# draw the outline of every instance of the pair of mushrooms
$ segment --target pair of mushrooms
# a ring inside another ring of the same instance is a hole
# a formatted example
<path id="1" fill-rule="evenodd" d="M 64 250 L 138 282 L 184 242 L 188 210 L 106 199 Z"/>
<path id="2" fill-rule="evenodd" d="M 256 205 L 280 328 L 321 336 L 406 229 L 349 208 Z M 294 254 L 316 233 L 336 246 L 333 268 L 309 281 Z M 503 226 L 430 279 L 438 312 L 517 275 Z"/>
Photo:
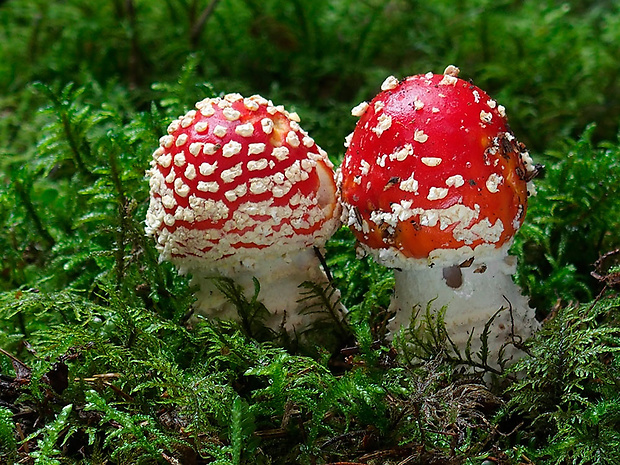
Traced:
<path id="1" fill-rule="evenodd" d="M 212 276 L 231 277 L 251 294 L 255 277 L 261 284 L 260 298 L 272 315 L 266 324 L 273 329 L 301 333 L 312 324 L 314 317 L 303 312 L 299 286 L 304 281 L 328 284 L 316 253 L 343 222 L 353 230 L 361 248 L 382 264 L 395 269 L 395 291 L 390 308 L 396 315 L 389 325 L 392 333 L 410 323 L 414 309 L 431 301 L 436 308 L 447 306 L 445 317 L 448 335 L 457 346 L 464 349 L 472 330 L 479 332 L 493 316 L 489 344 L 490 354 L 503 353 L 508 360 L 518 355 L 518 350 L 508 344 L 514 337 L 527 338 L 539 327 L 532 310 L 511 279 L 516 264 L 508 249 L 525 216 L 529 181 L 537 171 L 525 147 L 517 141 L 507 125 L 504 108 L 477 87 L 458 78 L 458 69 L 450 65 L 443 74 L 416 75 L 400 81 L 393 77 L 386 78 L 381 91 L 370 103 L 363 102 L 351 111 L 360 119 L 345 144 L 347 150 L 342 165 L 336 172 L 327 155 L 299 125 L 299 116 L 261 97 L 231 94 L 198 102 L 195 109 L 171 123 L 153 156 L 150 174 L 151 200 L 146 221 L 148 234 L 155 237 L 161 260 L 171 260 L 182 273 L 191 272 L 200 289 L 196 305 L 199 311 L 216 318 L 238 318 L 234 310 L 213 284 Z"/>

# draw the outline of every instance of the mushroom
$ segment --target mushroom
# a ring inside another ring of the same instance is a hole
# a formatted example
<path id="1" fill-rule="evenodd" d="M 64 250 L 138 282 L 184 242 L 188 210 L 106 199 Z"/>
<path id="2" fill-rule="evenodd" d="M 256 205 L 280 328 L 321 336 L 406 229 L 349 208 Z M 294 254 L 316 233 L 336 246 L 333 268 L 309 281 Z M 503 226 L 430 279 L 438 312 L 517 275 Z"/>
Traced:
<path id="1" fill-rule="evenodd" d="M 478 87 L 458 78 L 458 68 L 450 65 L 442 75 L 430 73 L 409 77 L 400 82 L 394 76 L 386 79 L 379 94 L 369 103 L 364 102 L 352 110 L 353 115 L 360 117 L 354 131 L 347 139 L 347 151 L 338 176 L 344 220 L 350 226 L 362 249 L 382 264 L 395 270 L 395 291 L 389 308 L 396 313 L 388 326 L 392 333 L 411 322 L 413 310 L 429 304 L 436 309 L 447 307 L 444 317 L 448 335 L 458 348 L 465 349 L 469 340 L 474 351 L 481 348 L 480 336 L 486 323 L 493 319 L 488 339 L 490 360 L 501 355 L 508 361 L 519 356 L 520 350 L 509 342 L 529 337 L 539 326 L 527 301 L 511 278 L 516 268 L 516 258 L 507 254 L 514 235 L 522 223 L 526 212 L 528 189 L 532 192 L 531 179 L 537 171 L 524 145 L 518 142 L 508 126 L 504 108 Z"/>
<path id="2" fill-rule="evenodd" d="M 224 319 L 240 319 L 234 308 L 217 289 L 212 277 L 232 278 L 249 296 L 255 292 L 254 277 L 261 283 L 259 299 L 271 313 L 265 325 L 274 330 L 284 329 L 290 333 L 304 331 L 316 320 L 316 315 L 303 313 L 301 283 L 308 281 L 320 284 L 329 283 L 316 252 L 340 225 L 340 208 L 337 198 L 333 167 L 327 155 L 300 126 L 298 115 L 257 95 L 245 99 L 240 94 L 228 94 L 221 98 L 207 98 L 197 103 L 193 109 L 170 124 L 166 135 L 161 138 L 147 174 L 150 178 L 150 202 L 146 219 L 146 232 L 155 238 L 161 261 L 170 260 L 181 273 L 191 273 L 194 284 L 198 285 L 196 308 L 208 316 Z"/>

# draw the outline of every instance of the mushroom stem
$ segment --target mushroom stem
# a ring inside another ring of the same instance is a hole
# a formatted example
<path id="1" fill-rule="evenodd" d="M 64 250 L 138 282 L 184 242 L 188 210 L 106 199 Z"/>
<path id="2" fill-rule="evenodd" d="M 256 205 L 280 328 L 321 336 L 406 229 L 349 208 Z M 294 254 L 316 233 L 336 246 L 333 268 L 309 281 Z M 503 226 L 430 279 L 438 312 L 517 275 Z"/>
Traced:
<path id="1" fill-rule="evenodd" d="M 498 367 L 500 358 L 508 362 L 515 361 L 524 354 L 517 344 L 533 335 L 540 325 L 535 318 L 534 311 L 511 277 L 516 268 L 516 257 L 506 255 L 502 258 L 476 260 L 468 266 L 449 266 L 417 267 L 395 271 L 395 291 L 390 308 L 397 315 L 389 322 L 389 329 L 393 335 L 402 326 L 407 327 L 411 321 L 413 311 L 421 305 L 423 310 L 429 301 L 432 310 L 437 311 L 446 306 L 444 318 L 447 335 L 463 354 L 471 335 L 471 353 L 476 354 L 482 347 L 481 336 L 488 321 L 494 319 L 489 329 L 487 362 L 490 366 Z"/>
<path id="2" fill-rule="evenodd" d="M 321 267 L 320 261 L 312 248 L 304 248 L 295 251 L 263 257 L 258 260 L 247 259 L 233 263 L 227 263 L 217 269 L 207 270 L 193 270 L 193 284 L 198 285 L 196 308 L 198 312 L 215 318 L 241 320 L 234 305 L 218 290 L 213 277 L 232 278 L 242 289 L 246 299 L 250 300 L 255 293 L 254 278 L 259 281 L 260 289 L 258 300 L 264 304 L 270 315 L 264 323 L 266 327 L 278 332 L 284 330 L 290 334 L 302 334 L 321 318 L 314 307 L 311 311 L 306 311 L 315 301 L 304 301 L 304 289 L 299 286 L 306 281 L 325 286 L 330 282 Z M 339 303 L 332 302 L 343 316 L 344 309 Z M 335 301 L 340 294 L 336 293 L 332 297 Z"/>

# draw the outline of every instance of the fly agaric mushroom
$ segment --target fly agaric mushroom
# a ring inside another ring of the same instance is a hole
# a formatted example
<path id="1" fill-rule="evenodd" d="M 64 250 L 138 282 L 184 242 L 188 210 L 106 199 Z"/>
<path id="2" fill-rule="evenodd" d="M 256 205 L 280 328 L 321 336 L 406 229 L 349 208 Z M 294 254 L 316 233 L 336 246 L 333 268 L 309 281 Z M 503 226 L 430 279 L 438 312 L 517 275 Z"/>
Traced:
<path id="1" fill-rule="evenodd" d="M 326 284 L 327 280 L 314 248 L 320 248 L 340 224 L 340 213 L 332 164 L 327 155 L 299 125 L 299 117 L 259 96 L 244 98 L 238 94 L 229 94 L 221 98 L 208 98 L 197 103 L 195 108 L 171 123 L 154 154 L 150 171 L 150 203 L 146 220 L 146 233 L 155 237 L 160 259 L 172 261 L 182 273 L 191 272 L 195 283 L 199 285 L 196 308 L 209 316 L 225 319 L 240 319 L 233 307 L 217 289 L 213 281 L 214 276 L 233 278 L 250 296 L 254 291 L 254 277 L 262 284 L 259 299 L 272 313 L 265 325 L 276 331 L 282 327 L 289 332 L 303 332 L 316 317 L 301 314 L 299 285 L 306 281 Z"/>
<path id="2" fill-rule="evenodd" d="M 516 266 L 515 257 L 508 255 L 508 250 L 525 216 L 529 183 L 537 170 L 523 144 L 517 141 L 508 126 L 504 108 L 479 88 L 457 77 L 459 69 L 450 65 L 442 76 L 430 73 L 409 77 L 400 82 L 394 76 L 386 79 L 379 94 L 369 103 L 364 102 L 353 109 L 352 114 L 360 118 L 353 133 L 347 139 L 347 151 L 338 177 L 345 218 L 364 251 L 372 255 L 378 262 L 395 270 L 395 289 L 390 308 L 397 313 L 388 327 L 393 332 L 410 323 L 413 309 L 431 302 L 434 308 L 448 307 L 444 316 L 448 336 L 461 349 L 465 348 L 473 331 L 471 350 L 480 349 L 480 335 L 485 325 L 501 309 L 491 325 L 488 339 L 490 360 L 502 353 L 506 360 L 515 358 L 519 351 L 508 344 L 514 337 L 525 338 L 533 334 L 539 325 L 527 301 L 511 278 Z"/>

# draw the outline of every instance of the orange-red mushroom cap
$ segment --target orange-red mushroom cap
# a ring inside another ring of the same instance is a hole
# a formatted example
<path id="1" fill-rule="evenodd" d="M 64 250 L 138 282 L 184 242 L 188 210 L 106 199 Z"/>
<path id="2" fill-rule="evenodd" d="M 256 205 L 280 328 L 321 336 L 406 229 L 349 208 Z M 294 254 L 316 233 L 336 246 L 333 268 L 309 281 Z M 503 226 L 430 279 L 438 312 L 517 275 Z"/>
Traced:
<path id="1" fill-rule="evenodd" d="M 498 249 L 509 243 L 524 220 L 527 202 L 527 184 L 535 169 L 525 147 L 517 141 L 508 126 L 504 108 L 479 88 L 457 77 L 457 69 L 449 66 L 444 75 L 428 74 L 409 77 L 400 82 L 391 76 L 383 83 L 382 90 L 369 104 L 364 103 L 353 109 L 352 113 L 360 118 L 348 142 L 348 147 L 341 170 L 340 183 L 342 202 L 348 212 L 348 222 L 360 243 L 389 264 L 396 260 L 413 258 L 428 262 L 451 261 L 451 250 L 459 251 L 457 259 L 473 256 L 475 251 Z"/>
<path id="2" fill-rule="evenodd" d="M 280 254 L 314 245 L 322 245 L 340 224 L 333 167 L 326 154 L 299 125 L 297 115 L 259 96 L 244 98 L 237 94 L 229 94 L 221 98 L 209 98 L 197 103 L 195 109 L 171 123 L 165 136 L 160 139 L 160 146 L 154 153 L 150 176 L 151 199 L 146 221 L 148 234 L 155 236 L 162 260 L 172 260 L 181 270 L 219 263 L 234 255 L 236 262 L 248 258 L 255 260 L 269 251 Z"/>

